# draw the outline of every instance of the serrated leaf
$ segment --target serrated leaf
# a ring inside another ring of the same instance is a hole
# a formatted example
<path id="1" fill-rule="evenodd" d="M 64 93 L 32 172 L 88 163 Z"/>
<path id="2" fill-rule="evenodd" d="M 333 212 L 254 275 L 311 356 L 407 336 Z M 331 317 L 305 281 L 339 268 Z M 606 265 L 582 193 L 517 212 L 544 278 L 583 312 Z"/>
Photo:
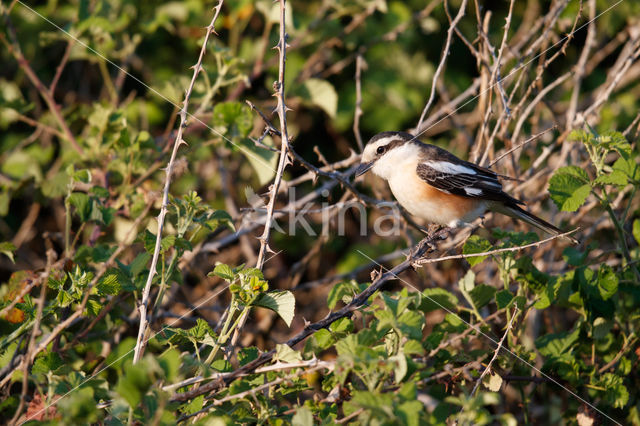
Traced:
<path id="1" fill-rule="evenodd" d="M 97 287 L 98 293 L 101 295 L 116 295 L 120 292 L 121 288 L 118 278 L 116 274 L 110 274 L 105 276 L 98 282 Z"/>
<path id="2" fill-rule="evenodd" d="M 498 309 L 502 309 L 508 306 L 513 299 L 514 297 L 512 293 L 510 291 L 506 290 L 502 290 L 502 291 L 496 293 L 495 296 L 496 304 L 498 308 Z"/>
<path id="3" fill-rule="evenodd" d="M 536 339 L 535 344 L 543 356 L 555 357 L 559 357 L 566 353 L 575 345 L 578 340 L 580 331 L 579 329 L 576 329 L 571 332 L 564 332 L 553 334 L 547 334 Z"/>
<path id="4" fill-rule="evenodd" d="M 606 265 L 602 265 L 598 270 L 597 281 L 597 287 L 600 294 L 603 300 L 607 300 L 617 293 L 619 280 L 615 273 L 610 266 Z"/>
<path id="5" fill-rule="evenodd" d="M 549 187 L 549 192 L 554 203 L 563 211 L 576 211 L 585 201 L 591 191 L 591 186 L 586 172 L 580 168 L 575 166 L 569 166 L 558 169 L 550 180 Z"/>
<path id="6" fill-rule="evenodd" d="M 60 367 L 64 365 L 62 358 L 55 352 L 46 352 L 45 354 L 37 357 L 33 365 L 31 372 L 34 374 L 41 374 L 46 375 L 49 371 L 53 371 Z"/>
<path id="7" fill-rule="evenodd" d="M 258 306 L 273 310 L 275 312 L 283 319 L 288 326 L 290 326 L 294 316 L 295 304 L 295 296 L 289 291 L 274 291 L 272 292 L 264 293 L 260 294 L 253 304 L 254 306 Z"/>
<path id="8" fill-rule="evenodd" d="M 218 263 L 215 267 L 213 271 L 208 274 L 210 276 L 217 276 L 223 279 L 228 282 L 232 282 L 235 278 L 235 273 L 231 267 L 222 263 Z"/>
<path id="9" fill-rule="evenodd" d="M 595 179 L 594 183 L 598 184 L 609 185 L 613 185 L 624 186 L 628 183 L 628 179 L 626 174 L 619 170 L 614 169 L 611 173 L 607 174 L 603 174 L 599 176 Z"/>
<path id="10" fill-rule="evenodd" d="M 491 243 L 487 240 L 476 235 L 472 235 L 472 236 L 468 238 L 464 245 L 463 250 L 463 254 L 467 255 L 475 253 L 482 253 L 491 250 Z M 479 256 L 477 257 L 470 257 L 466 259 L 471 266 L 475 266 L 475 265 L 480 263 L 489 256 Z"/>
<path id="11" fill-rule="evenodd" d="M 474 287 L 469 293 L 473 301 L 475 308 L 479 309 L 489 303 L 493 298 L 496 292 L 495 288 L 485 284 L 479 284 Z"/>

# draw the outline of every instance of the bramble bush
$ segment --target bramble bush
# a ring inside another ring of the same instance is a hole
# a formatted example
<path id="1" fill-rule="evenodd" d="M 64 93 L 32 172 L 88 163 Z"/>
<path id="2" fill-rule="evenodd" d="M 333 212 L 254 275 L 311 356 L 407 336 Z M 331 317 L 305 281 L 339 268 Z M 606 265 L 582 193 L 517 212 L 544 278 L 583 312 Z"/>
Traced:
<path id="1" fill-rule="evenodd" d="M 27 422 L 121 424 L 451 424 L 640 424 L 638 329 L 640 325 L 640 250 L 638 70 L 640 5 L 630 2 L 575 1 L 486 4 L 481 1 L 310 1 L 158 2 L 73 0 L 65 2 L 1 2 L 0 103 L 0 419 L 17 425 Z M 528 201 L 527 208 L 572 233 L 580 242 L 535 234 L 525 225 L 494 216 L 475 223 L 471 229 L 426 231 L 404 212 L 389 217 L 390 191 L 381 181 L 352 182 L 363 141 L 377 132 L 410 128 L 423 139 L 515 179 L 503 181 L 508 193 Z M 401 224 L 394 236 L 367 232 L 383 219 Z"/>

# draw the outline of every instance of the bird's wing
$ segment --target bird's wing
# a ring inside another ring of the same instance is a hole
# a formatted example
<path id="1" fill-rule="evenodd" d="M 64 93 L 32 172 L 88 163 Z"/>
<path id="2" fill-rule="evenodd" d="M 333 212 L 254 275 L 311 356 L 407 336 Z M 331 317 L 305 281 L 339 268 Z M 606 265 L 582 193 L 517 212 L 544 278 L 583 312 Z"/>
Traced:
<path id="1" fill-rule="evenodd" d="M 523 204 L 523 202 L 514 198 L 503 192 L 497 173 L 451 156 L 445 159 L 425 159 L 418 163 L 416 172 L 423 181 L 443 192 L 473 198 L 519 204 Z"/>

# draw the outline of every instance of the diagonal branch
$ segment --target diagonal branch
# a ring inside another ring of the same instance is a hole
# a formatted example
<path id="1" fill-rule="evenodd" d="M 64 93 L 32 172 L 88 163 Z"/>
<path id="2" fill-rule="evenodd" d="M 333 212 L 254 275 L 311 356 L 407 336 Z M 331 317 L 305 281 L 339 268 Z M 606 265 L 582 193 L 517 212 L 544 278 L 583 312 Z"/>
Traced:
<path id="1" fill-rule="evenodd" d="M 392 269 L 378 276 L 367 288 L 357 295 L 344 307 L 328 315 L 323 319 L 311 324 L 307 324 L 303 330 L 284 344 L 292 347 L 303 341 L 308 337 L 321 329 L 326 328 L 339 319 L 349 317 L 357 310 L 365 304 L 369 298 L 382 288 L 385 283 L 396 278 L 398 274 L 410 268 L 415 260 L 426 253 L 431 244 L 447 238 L 451 230 L 450 228 L 444 228 L 427 237 L 413 250 L 413 254 L 407 259 Z M 275 349 L 263 354 L 253 361 L 237 369 L 226 376 L 203 385 L 196 389 L 173 395 L 172 401 L 185 401 L 221 388 L 237 378 L 253 373 L 257 368 L 271 361 L 275 353 Z"/>
<path id="2" fill-rule="evenodd" d="M 518 309 L 516 305 L 510 321 L 501 339 L 498 344 L 492 358 L 487 366 L 478 378 L 474 387 L 470 395 L 473 396 L 477 390 L 480 384 L 487 373 L 491 371 L 491 367 L 498 355 L 503 346 L 504 342 L 512 327 L 518 312 Z"/>

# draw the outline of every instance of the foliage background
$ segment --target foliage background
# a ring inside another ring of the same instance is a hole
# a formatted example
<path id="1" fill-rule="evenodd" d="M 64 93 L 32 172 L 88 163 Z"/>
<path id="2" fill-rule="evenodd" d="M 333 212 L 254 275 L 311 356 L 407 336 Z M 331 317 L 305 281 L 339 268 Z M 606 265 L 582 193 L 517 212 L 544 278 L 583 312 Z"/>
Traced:
<path id="1" fill-rule="evenodd" d="M 249 100 L 276 124 L 274 82 L 278 80 L 279 5 L 268 0 L 224 2 L 190 99 L 190 116 L 174 168 L 169 213 L 151 298 L 151 340 L 140 363 L 131 362 L 139 325 L 138 305 L 149 271 L 166 168 L 173 145 L 181 106 L 215 3 L 197 2 L 77 1 L 30 2 L 28 6 L 83 42 L 79 44 L 19 2 L 3 1 L 0 64 L 0 224 L 1 258 L 0 417 L 19 423 L 30 418 L 66 422 L 171 423 L 179 420 L 308 424 L 314 422 L 405 423 L 558 423 L 617 422 L 640 425 L 638 382 L 639 241 L 637 156 L 640 35 L 640 6 L 634 2 L 577 1 L 467 2 L 371 1 L 311 1 L 287 3 L 286 26 L 288 41 L 285 81 L 292 164 L 286 168 L 276 206 L 279 212 L 302 208 L 284 190 L 295 188 L 295 200 L 312 200 L 311 227 L 321 233 L 323 211 L 333 211 L 328 234 L 272 231 L 263 272 L 242 268 L 256 263 L 263 226 L 253 208 L 267 205 L 281 138 L 265 131 L 264 120 L 244 102 Z M 433 84 L 438 91 L 420 138 L 485 165 L 524 141 L 530 142 L 495 164 L 494 170 L 525 181 L 504 183 L 512 195 L 527 200 L 529 209 L 567 230 L 579 226 L 577 247 L 559 239 L 531 248 L 466 259 L 442 257 L 524 245 L 540 239 L 525 226 L 500 217 L 487 217 L 486 226 L 454 233 L 427 255 L 430 262 L 412 270 L 403 251 L 424 236 L 405 220 L 399 237 L 361 236 L 356 209 L 345 213 L 345 235 L 338 235 L 334 205 L 354 199 L 368 205 L 367 229 L 386 212 L 376 201 L 393 199 L 385 183 L 371 177 L 355 187 L 348 184 L 357 159 L 359 133 L 364 141 L 379 131 L 415 129 Z M 382 265 L 404 272 L 364 304 L 290 349 L 283 343 L 352 301 Z M 433 83 L 449 33 L 451 41 L 445 69 Z M 202 383 L 220 383 L 207 398 L 197 394 Z M 451 24 L 462 3 L 468 5 L 454 32 Z M 360 80 L 362 117 L 354 124 Z M 195 384 L 183 381 L 198 376 L 223 377 Z M 249 363 L 261 354 L 272 354 L 260 366 Z M 244 328 L 236 322 L 244 311 L 251 312 Z M 495 347 L 504 335 L 504 346 L 522 359 Z M 285 214 L 277 222 L 287 230 Z"/>

